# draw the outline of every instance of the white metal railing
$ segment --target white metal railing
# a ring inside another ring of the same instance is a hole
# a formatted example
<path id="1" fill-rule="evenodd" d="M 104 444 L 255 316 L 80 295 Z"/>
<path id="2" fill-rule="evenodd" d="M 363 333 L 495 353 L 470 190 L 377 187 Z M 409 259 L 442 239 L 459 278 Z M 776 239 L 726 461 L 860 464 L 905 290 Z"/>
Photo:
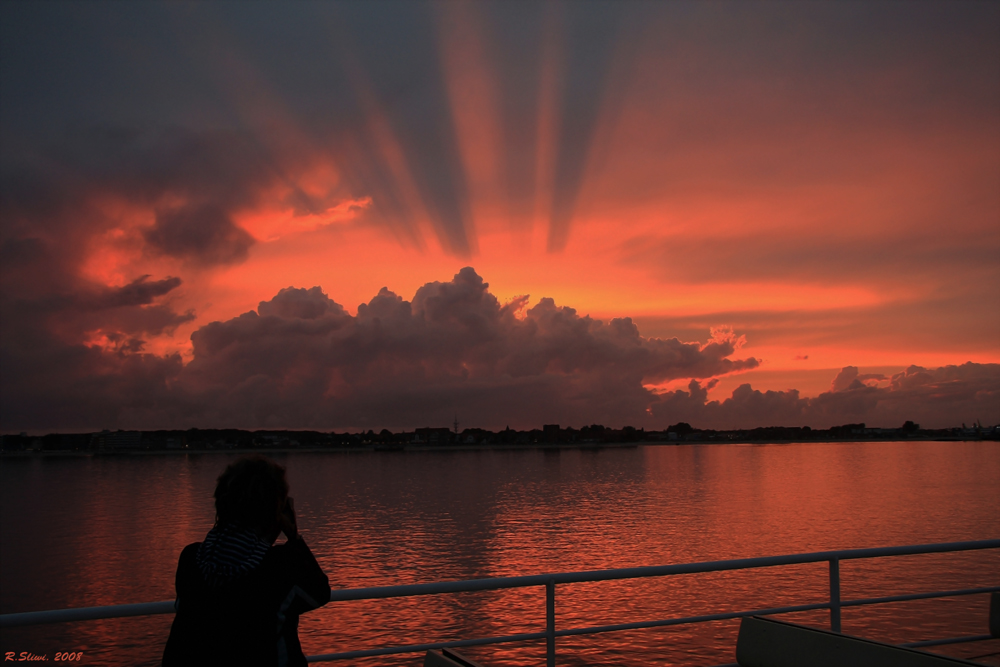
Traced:
<path id="1" fill-rule="evenodd" d="M 1000 585 L 975 588 L 846 600 L 841 600 L 839 563 L 843 560 L 862 559 L 1000 548 L 1000 539 L 988 540 L 832 551 L 659 566 L 561 573 L 336 590 L 331 592 L 331 601 L 352 601 L 531 587 L 545 587 L 546 625 L 544 631 L 501 636 L 369 649 L 309 656 L 309 662 L 328 661 L 424 651 L 434 648 L 471 646 L 545 639 L 547 648 L 547 667 L 555 667 L 555 638 L 562 637 L 735 619 L 753 615 L 770 615 L 824 609 L 830 609 L 830 628 L 837 633 L 841 631 L 841 610 L 846 607 L 935 598 L 1000 592 Z M 555 591 L 557 585 L 565 584 L 656 577 L 803 564 L 829 562 L 829 601 L 825 602 L 588 627 L 557 629 L 555 619 Z M 17 613 L 0 615 L 0 628 L 28 625 L 174 613 L 174 601 Z M 971 636 L 911 643 L 906 646 L 928 646 L 989 639 L 990 635 Z"/>

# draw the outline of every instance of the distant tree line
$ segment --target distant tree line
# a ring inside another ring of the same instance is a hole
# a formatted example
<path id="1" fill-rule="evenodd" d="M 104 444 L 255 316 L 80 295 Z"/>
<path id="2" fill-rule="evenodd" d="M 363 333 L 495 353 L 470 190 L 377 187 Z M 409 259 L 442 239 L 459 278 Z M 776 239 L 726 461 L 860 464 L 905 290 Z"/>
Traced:
<path id="1" fill-rule="evenodd" d="M 540 429 L 491 431 L 477 428 L 457 429 L 425 427 L 409 431 L 371 430 L 352 433 L 288 430 L 197 429 L 179 430 L 128 431 L 124 430 L 32 436 L 25 433 L 0 435 L 0 450 L 7 452 L 55 451 L 110 453 L 125 451 L 178 451 L 306 449 L 359 449 L 392 450 L 406 447 L 495 445 L 510 446 L 563 445 L 590 445 L 632 443 L 806 442 L 813 441 L 928 439 L 1000 439 L 999 427 L 966 426 L 944 429 L 922 429 L 911 420 L 896 428 L 870 428 L 863 423 L 849 424 L 823 429 L 778 426 L 730 430 L 697 429 L 682 421 L 658 432 L 630 426 L 616 429 L 597 424 L 575 428 L 549 424 Z"/>

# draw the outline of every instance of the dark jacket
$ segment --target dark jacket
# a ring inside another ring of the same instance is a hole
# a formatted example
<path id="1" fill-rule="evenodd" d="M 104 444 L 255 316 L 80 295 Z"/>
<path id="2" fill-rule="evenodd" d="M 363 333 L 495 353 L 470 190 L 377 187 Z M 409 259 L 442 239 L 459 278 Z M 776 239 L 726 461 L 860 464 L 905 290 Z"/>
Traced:
<path id="1" fill-rule="evenodd" d="M 299 539 L 269 548 L 259 566 L 244 575 L 217 586 L 208 585 L 195 560 L 201 542 L 188 545 L 180 556 L 176 578 L 176 614 L 163 655 L 163 667 L 179 667 L 218 666 L 303 667 L 307 664 L 298 639 L 298 615 L 329 602 L 329 582 L 305 542 Z"/>

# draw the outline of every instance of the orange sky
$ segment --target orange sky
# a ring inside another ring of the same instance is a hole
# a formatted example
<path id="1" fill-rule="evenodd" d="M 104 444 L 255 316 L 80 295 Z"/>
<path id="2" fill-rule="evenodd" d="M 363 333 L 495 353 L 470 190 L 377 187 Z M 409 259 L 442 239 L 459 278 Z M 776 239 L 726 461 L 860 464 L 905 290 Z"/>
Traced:
<path id="1" fill-rule="evenodd" d="M 424 282 L 447 279 L 464 265 L 474 266 L 502 302 L 519 295 L 546 296 L 598 318 L 633 316 L 646 336 L 684 335 L 702 341 L 711 326 L 729 325 L 748 335 L 745 350 L 765 362 L 747 378 L 758 388 L 786 389 L 802 384 L 809 395 L 827 387 L 835 371 L 848 364 L 880 368 L 999 361 L 997 319 L 980 299 L 996 295 L 996 261 L 966 263 L 962 256 L 969 243 L 996 244 L 1000 211 L 1000 127 L 994 118 L 962 118 L 963 111 L 947 104 L 935 114 L 888 109 L 855 99 L 842 100 L 846 117 L 816 109 L 803 111 L 805 92 L 767 79 L 699 96 L 669 88 L 655 73 L 670 66 L 648 35 L 614 85 L 615 100 L 601 100 L 566 246 L 552 248 L 553 112 L 542 93 L 539 100 L 536 193 L 530 220 L 512 220 L 502 191 L 496 81 L 476 32 L 476 5 L 442 5 L 437 13 L 441 62 L 465 180 L 469 189 L 467 230 L 473 249 L 458 252 L 428 210 L 400 143 L 371 92 L 364 92 L 376 156 L 387 164 L 412 218 L 406 225 L 387 218 L 364 189 L 338 198 L 351 157 L 309 145 L 266 83 L 243 61 L 233 103 L 249 117 L 263 114 L 281 141 L 303 152 L 287 157 L 291 172 L 254 194 L 254 205 L 234 212 L 233 220 L 257 240 L 241 264 L 198 270 L 180 260 L 152 258 L 135 237 L 155 219 L 156 209 L 109 201 L 103 207 L 122 222 L 91 242 L 83 275 L 118 286 L 144 274 L 185 276 L 185 286 L 172 297 L 178 310 L 193 309 L 197 317 L 154 345 L 156 350 L 187 349 L 190 332 L 208 322 L 232 318 L 289 286 L 319 286 L 351 312 L 385 286 L 408 299 Z M 945 291 L 976 312 L 951 322 L 940 321 L 954 315 L 935 303 Z M 301 212 L 290 202 L 295 189 L 324 202 L 324 208 Z M 836 338 L 821 335 L 830 321 L 838 321 Z M 937 265 L 925 263 L 930 248 L 941 252 Z M 542 60 L 543 73 L 560 65 Z"/>
<path id="2" fill-rule="evenodd" d="M 226 10 L 155 5 L 128 14 L 117 28 L 103 23 L 103 9 L 65 9 L 65 25 L 85 21 L 69 42 L 101 44 L 88 85 L 58 75 L 45 92 L 33 83 L 68 55 L 53 45 L 47 59 L 30 60 L 43 47 L 21 40 L 8 47 L 34 65 L 4 65 L 6 86 L 24 94 L 1 107 L 11 169 L 61 160 L 63 189 L 75 213 L 50 214 L 62 222 L 46 228 L 28 215 L 10 214 L 5 238 L 74 239 L 58 253 L 69 276 L 101 290 L 124 287 L 142 276 L 183 280 L 159 302 L 188 319 L 145 335 L 147 353 L 191 355 L 191 332 L 256 308 L 283 288 L 318 286 L 352 315 L 384 286 L 408 300 L 424 283 L 447 280 L 471 265 L 502 303 L 526 293 L 604 320 L 632 316 L 643 336 L 705 342 L 712 327 L 730 327 L 746 341 L 739 354 L 760 359 L 760 368 L 718 382 L 712 394 L 726 397 L 739 383 L 817 396 L 844 365 L 889 375 L 908 366 L 999 362 L 1000 124 L 995 6 L 932 4 L 901 21 L 890 4 L 871 8 L 812 6 L 785 13 L 770 5 L 580 6 L 558 3 L 516 8 L 488 3 L 410 5 L 408 22 L 351 4 L 305 9 L 288 19 L 309 26 L 298 42 L 270 22 L 266 8 L 238 18 Z M 76 157 L 76 147 L 45 153 L 76 122 L 63 119 L 55 101 L 106 127 L 132 127 L 143 140 L 103 161 Z M 17 4 L 8 17 L 45 44 L 59 32 Z M 120 29 L 132 21 L 141 35 L 160 14 L 165 22 L 144 44 Z M 77 339 L 114 346 L 97 322 Z M 181 84 L 187 66 L 199 71 Z"/>

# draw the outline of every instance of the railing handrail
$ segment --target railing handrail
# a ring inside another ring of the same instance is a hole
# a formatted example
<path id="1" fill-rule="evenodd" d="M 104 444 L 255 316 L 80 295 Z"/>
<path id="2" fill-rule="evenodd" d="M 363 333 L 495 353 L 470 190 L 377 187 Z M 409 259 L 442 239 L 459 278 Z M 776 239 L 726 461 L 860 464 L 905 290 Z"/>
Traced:
<path id="1" fill-rule="evenodd" d="M 563 584 L 700 573 L 821 562 L 833 560 L 857 559 L 1000 548 L 1000 539 L 985 540 L 825 551 L 808 553 L 665 565 L 491 578 L 336 590 L 331 592 L 331 601 L 341 601 L 477 591 L 533 586 L 543 586 L 552 581 L 557 584 Z"/>
<path id="2" fill-rule="evenodd" d="M 576 583 L 711 572 L 852 559 L 859 559 L 1000 548 L 1000 539 L 839 550 L 679 564 L 544 574 L 333 590 L 330 597 L 330 601 L 344 601 L 492 590 L 511 588 Z M 174 600 L 140 603 L 1 614 L 0 627 L 5 627 L 174 613 Z"/>

